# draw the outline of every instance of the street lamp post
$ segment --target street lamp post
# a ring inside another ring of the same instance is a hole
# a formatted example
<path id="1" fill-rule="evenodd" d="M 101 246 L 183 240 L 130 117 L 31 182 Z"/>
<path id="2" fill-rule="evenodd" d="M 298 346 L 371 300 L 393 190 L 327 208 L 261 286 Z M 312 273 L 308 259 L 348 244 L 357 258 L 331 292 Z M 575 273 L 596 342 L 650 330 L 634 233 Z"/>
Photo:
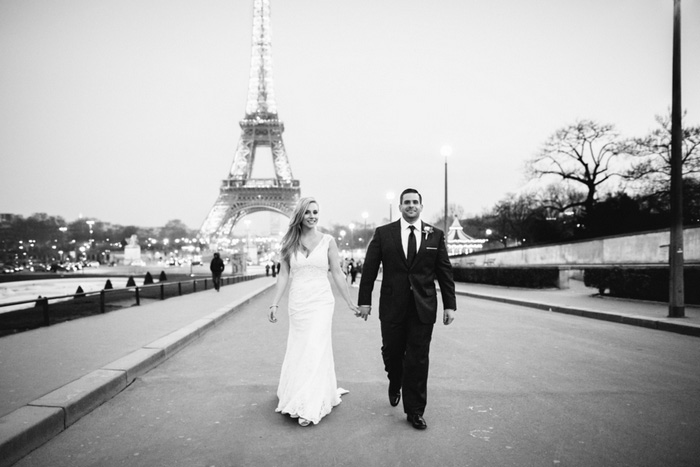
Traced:
<path id="1" fill-rule="evenodd" d="M 392 204 L 394 197 L 394 193 L 392 192 L 388 192 L 386 196 L 386 197 L 389 202 L 389 222 L 392 222 Z"/>
<path id="2" fill-rule="evenodd" d="M 350 243 L 349 245 L 351 258 L 353 258 L 354 237 L 354 230 L 355 226 L 354 222 L 349 224 L 350 234 Z"/>
<path id="3" fill-rule="evenodd" d="M 670 192 L 671 215 L 669 261 L 669 317 L 685 317 L 684 286 L 684 252 L 682 199 L 683 195 L 682 187 L 683 183 L 682 176 L 683 163 L 682 158 L 682 139 L 681 74 L 681 9 L 680 0 L 674 0 L 673 41 L 672 70 L 672 119 L 671 134 L 671 181 Z"/>
<path id="4" fill-rule="evenodd" d="M 59 254 L 60 254 L 60 264 L 64 263 L 63 262 L 63 251 L 66 246 L 65 238 L 65 234 L 68 229 L 66 226 L 59 227 L 59 229 L 61 233 L 61 250 Z"/>
<path id="5" fill-rule="evenodd" d="M 89 255 L 93 254 L 91 249 L 94 241 L 93 240 L 93 226 L 95 222 L 94 220 L 87 220 L 86 223 L 87 224 L 89 228 L 89 232 L 88 247 L 90 249 L 86 254 L 86 260 L 90 259 L 88 255 Z"/>
<path id="6" fill-rule="evenodd" d="M 448 231 L 448 158 L 452 152 L 452 148 L 448 145 L 443 145 L 441 149 L 441 154 L 444 158 L 444 186 L 445 190 L 444 197 L 444 231 L 446 235 Z"/>
<path id="7" fill-rule="evenodd" d="M 340 237 L 339 238 L 340 243 L 341 251 L 342 252 L 345 242 L 346 231 L 343 228 L 339 233 Z"/>
<path id="8" fill-rule="evenodd" d="M 362 213 L 362 217 L 364 221 L 364 224 L 363 235 L 369 237 L 367 234 L 367 225 L 368 211 L 367 213 L 366 211 Z"/>
<path id="9" fill-rule="evenodd" d="M 244 223 L 246 227 L 246 244 L 245 255 L 244 260 L 246 263 L 244 266 L 244 270 L 247 270 L 247 266 L 247 262 L 250 256 L 250 230 L 251 220 L 247 219 L 244 222 Z"/>

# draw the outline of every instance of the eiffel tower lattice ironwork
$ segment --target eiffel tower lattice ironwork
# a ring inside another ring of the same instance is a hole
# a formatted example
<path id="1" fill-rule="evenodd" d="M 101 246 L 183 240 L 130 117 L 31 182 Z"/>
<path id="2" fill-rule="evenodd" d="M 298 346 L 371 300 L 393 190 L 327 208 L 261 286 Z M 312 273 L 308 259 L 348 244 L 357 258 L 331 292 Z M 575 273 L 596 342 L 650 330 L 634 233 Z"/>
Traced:
<path id="1" fill-rule="evenodd" d="M 273 89 L 270 29 L 270 0 L 254 0 L 251 66 L 245 118 L 239 122 L 242 131 L 228 178 L 222 181 L 218 198 L 200 229 L 200 237 L 209 243 L 210 248 L 224 248 L 236 223 L 243 217 L 254 212 L 271 211 L 290 216 L 299 199 L 300 193 L 300 184 L 293 176 L 282 138 L 284 125 L 278 118 Z M 252 179 L 251 175 L 257 147 L 270 147 L 275 173 L 275 179 Z"/>

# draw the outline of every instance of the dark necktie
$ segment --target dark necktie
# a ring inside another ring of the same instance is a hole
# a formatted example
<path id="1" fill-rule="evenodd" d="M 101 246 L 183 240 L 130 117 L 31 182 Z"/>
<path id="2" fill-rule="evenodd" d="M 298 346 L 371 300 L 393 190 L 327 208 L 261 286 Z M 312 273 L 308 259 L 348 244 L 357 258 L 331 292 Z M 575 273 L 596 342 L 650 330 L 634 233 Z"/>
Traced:
<path id="1" fill-rule="evenodd" d="M 407 260 L 408 264 L 411 265 L 416 255 L 416 249 L 417 251 L 416 243 L 416 239 L 414 231 L 415 231 L 415 226 L 411 225 L 410 227 L 410 232 L 408 237 Z"/>

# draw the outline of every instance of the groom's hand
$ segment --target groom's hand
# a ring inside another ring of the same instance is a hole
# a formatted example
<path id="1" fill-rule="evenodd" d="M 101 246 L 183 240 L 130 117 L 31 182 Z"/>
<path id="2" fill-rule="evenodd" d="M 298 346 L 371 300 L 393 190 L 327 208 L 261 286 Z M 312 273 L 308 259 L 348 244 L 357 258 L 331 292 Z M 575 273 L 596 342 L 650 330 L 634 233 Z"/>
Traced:
<path id="1" fill-rule="evenodd" d="M 455 317 L 456 311 L 451 309 L 445 309 L 444 312 L 443 321 L 444 325 L 448 325 L 452 323 L 453 322 Z"/>
<path id="2" fill-rule="evenodd" d="M 359 317 L 365 320 L 366 321 L 371 312 L 371 306 L 367 305 L 363 305 L 359 306 Z"/>

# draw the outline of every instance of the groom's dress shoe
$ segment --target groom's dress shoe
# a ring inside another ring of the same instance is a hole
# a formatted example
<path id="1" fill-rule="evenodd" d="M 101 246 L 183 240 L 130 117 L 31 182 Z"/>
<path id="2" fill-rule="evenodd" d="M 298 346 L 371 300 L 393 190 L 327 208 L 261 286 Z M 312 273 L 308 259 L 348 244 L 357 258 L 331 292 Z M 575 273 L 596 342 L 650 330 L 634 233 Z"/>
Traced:
<path id="1" fill-rule="evenodd" d="M 407 420 L 411 423 L 413 427 L 417 429 L 422 430 L 427 428 L 427 424 L 425 420 L 422 415 L 416 414 L 408 414 L 407 416 Z"/>
<path id="2" fill-rule="evenodd" d="M 400 390 L 395 392 L 390 389 L 388 394 L 389 396 L 389 401 L 391 406 L 395 407 L 399 404 L 401 396 Z"/>

